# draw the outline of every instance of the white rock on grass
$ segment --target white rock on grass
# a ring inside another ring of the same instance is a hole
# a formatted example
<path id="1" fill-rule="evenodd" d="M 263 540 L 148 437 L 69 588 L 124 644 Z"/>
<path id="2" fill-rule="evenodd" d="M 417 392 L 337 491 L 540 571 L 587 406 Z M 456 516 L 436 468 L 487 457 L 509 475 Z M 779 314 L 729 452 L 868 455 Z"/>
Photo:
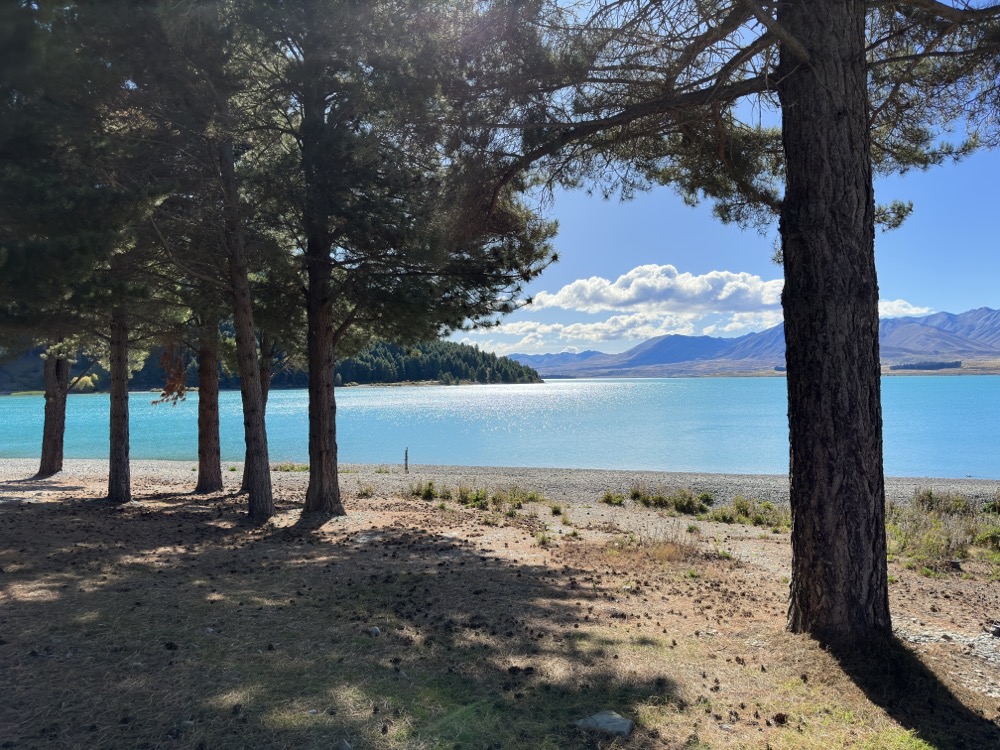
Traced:
<path id="1" fill-rule="evenodd" d="M 605 710 L 586 718 L 578 720 L 574 723 L 577 727 L 586 731 L 596 731 L 622 737 L 629 737 L 634 727 L 634 722 L 613 711 Z"/>

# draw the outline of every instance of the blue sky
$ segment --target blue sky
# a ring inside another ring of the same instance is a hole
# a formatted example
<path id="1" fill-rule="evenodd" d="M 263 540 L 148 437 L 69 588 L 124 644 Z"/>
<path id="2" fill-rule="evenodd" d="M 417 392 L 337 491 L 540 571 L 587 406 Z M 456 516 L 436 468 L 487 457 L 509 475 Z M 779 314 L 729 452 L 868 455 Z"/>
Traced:
<path id="1" fill-rule="evenodd" d="M 764 235 L 721 224 L 712 215 L 708 203 L 691 209 L 669 188 L 658 188 L 627 203 L 587 196 L 583 191 L 559 192 L 548 212 L 561 226 L 554 244 L 561 258 L 528 288 L 536 303 L 505 318 L 500 328 L 462 333 L 453 338 L 502 354 L 593 350 L 621 352 L 653 336 L 668 334 L 734 336 L 761 330 L 780 322 L 781 269 L 771 261 L 776 232 Z M 1000 245 L 997 176 L 1000 171 L 1000 152 L 982 152 L 963 161 L 897 177 L 877 180 L 876 201 L 912 200 L 915 210 L 900 229 L 876 235 L 876 257 L 880 286 L 880 308 L 884 316 L 942 311 L 960 312 L 979 307 L 1000 307 Z"/>

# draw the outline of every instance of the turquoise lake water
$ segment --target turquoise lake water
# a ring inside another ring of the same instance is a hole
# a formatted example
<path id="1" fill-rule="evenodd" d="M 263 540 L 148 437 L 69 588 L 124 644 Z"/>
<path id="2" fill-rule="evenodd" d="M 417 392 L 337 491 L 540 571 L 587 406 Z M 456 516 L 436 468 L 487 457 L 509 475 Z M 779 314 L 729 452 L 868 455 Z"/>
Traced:
<path id="1" fill-rule="evenodd" d="M 543 467 L 637 469 L 731 473 L 787 473 L 788 459 L 785 380 L 781 378 L 552 380 L 541 385 L 365 387 L 337 389 L 339 458 L 346 463 L 401 463 L 408 447 L 410 463 Z M 910 376 L 883 378 L 885 466 L 887 475 L 906 476 L 1000 478 L 1000 376 L 928 377 Z M 130 400 L 132 457 L 196 460 L 196 393 L 176 406 L 150 404 L 155 394 L 133 393 Z M 307 396 L 304 390 L 272 391 L 267 414 L 271 461 L 307 462 Z M 108 395 L 71 395 L 68 407 L 65 455 L 69 458 L 105 458 L 108 454 Z M 38 396 L 0 397 L 0 458 L 39 456 L 44 401 Z M 238 461 L 244 455 L 239 392 L 224 392 L 221 398 L 223 460 Z"/>

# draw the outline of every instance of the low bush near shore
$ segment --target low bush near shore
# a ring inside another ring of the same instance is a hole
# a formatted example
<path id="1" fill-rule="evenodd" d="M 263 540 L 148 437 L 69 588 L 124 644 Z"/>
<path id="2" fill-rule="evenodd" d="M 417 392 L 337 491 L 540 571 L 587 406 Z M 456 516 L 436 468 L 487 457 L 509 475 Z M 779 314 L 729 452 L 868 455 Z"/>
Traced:
<path id="1" fill-rule="evenodd" d="M 629 496 L 633 501 L 645 507 L 660 509 L 680 514 L 695 515 L 705 513 L 715 501 L 713 496 L 708 493 L 702 493 L 695 495 L 691 489 L 683 488 L 672 491 L 667 491 L 662 488 L 652 489 L 642 483 L 635 483 L 630 490 Z"/>
<path id="2" fill-rule="evenodd" d="M 908 565 L 926 570 L 928 574 L 937 574 L 955 568 L 955 562 L 977 557 L 985 557 L 991 561 L 995 571 L 1000 572 L 1000 518 L 994 509 L 998 501 L 993 501 L 980 508 L 963 496 L 953 493 L 936 493 L 928 489 L 917 490 L 911 503 L 889 502 L 887 506 L 887 536 L 889 555 L 901 555 L 909 560 Z"/>
<path id="3" fill-rule="evenodd" d="M 790 509 L 777 506 L 769 501 L 762 501 L 737 496 L 731 503 L 711 510 L 707 515 L 707 519 L 724 523 L 763 526 L 778 529 L 788 528 L 791 524 Z"/>

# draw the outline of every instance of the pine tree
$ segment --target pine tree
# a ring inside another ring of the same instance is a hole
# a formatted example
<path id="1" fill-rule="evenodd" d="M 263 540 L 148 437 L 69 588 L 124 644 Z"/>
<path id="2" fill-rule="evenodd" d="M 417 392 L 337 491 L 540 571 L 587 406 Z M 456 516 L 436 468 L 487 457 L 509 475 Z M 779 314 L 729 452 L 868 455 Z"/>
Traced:
<path id="1" fill-rule="evenodd" d="M 423 338 L 511 308 L 521 286 L 540 271 L 547 259 L 550 228 L 517 203 L 510 189 L 504 191 L 497 211 L 484 220 L 479 192 L 484 170 L 463 144 L 446 141 L 455 134 L 442 130 L 447 104 L 439 95 L 441 77 L 458 76 L 452 33 L 459 11 L 454 3 L 413 3 L 391 0 L 362 4 L 340 0 L 298 0 L 279 5 L 258 3 L 250 16 L 265 47 L 276 51 L 265 67 L 274 74 L 258 87 L 271 93 L 274 109 L 266 110 L 261 125 L 283 138 L 291 154 L 292 172 L 274 182 L 289 187 L 281 198 L 295 201 L 281 213 L 296 215 L 303 253 L 309 373 L 310 479 L 304 512 L 331 515 L 344 513 L 338 485 L 333 359 L 353 330 L 402 339 Z M 376 377 L 392 377 L 385 366 Z"/>
<path id="2" fill-rule="evenodd" d="M 595 3 L 586 19 L 556 1 L 547 4 L 546 33 L 557 40 L 540 87 L 522 79 L 509 97 L 496 99 L 499 112 L 517 104 L 518 135 L 500 127 L 492 143 L 509 152 L 520 137 L 520 156 L 512 159 L 500 185 L 535 164 L 548 179 L 574 185 L 589 183 L 625 195 L 656 182 L 675 185 L 688 201 L 711 198 L 721 219 L 753 225 L 778 219 L 785 276 L 783 300 L 787 357 L 793 526 L 793 568 L 789 628 L 834 643 L 877 643 L 891 636 L 887 591 L 874 231 L 876 220 L 892 227 L 907 214 L 908 205 L 874 206 L 872 169 L 895 170 L 927 166 L 972 149 L 979 129 L 996 132 L 997 74 L 1000 5 L 973 6 L 932 1 L 792 0 L 783 3 L 686 1 L 664 4 L 643 1 Z M 783 119 L 780 130 L 745 121 L 740 115 L 776 104 Z M 940 142 L 940 132 L 957 120 L 974 135 L 958 147 Z"/>

